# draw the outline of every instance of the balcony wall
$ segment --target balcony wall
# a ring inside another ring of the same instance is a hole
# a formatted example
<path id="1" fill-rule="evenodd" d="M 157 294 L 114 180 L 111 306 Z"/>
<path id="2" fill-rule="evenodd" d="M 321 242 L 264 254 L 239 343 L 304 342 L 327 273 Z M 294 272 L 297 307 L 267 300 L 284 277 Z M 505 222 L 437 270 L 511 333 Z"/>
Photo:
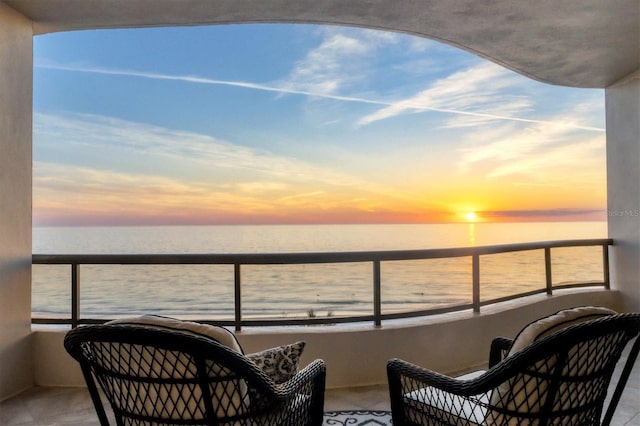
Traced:
<path id="1" fill-rule="evenodd" d="M 31 179 L 32 161 L 32 22 L 0 2 L 0 400 L 29 387 L 33 384 L 31 356 L 30 318 L 31 314 L 31 201 L 32 183 Z"/>
<path id="2" fill-rule="evenodd" d="M 625 294 L 625 309 L 640 312 L 640 105 L 640 70 L 633 75 L 606 89 L 607 151 L 607 184 L 609 237 L 616 241 L 612 249 L 611 278 L 613 286 Z"/>
<path id="3" fill-rule="evenodd" d="M 471 367 L 482 367 L 488 360 L 490 340 L 496 336 L 514 337 L 519 330 L 530 321 L 564 308 L 582 305 L 598 305 L 620 310 L 622 303 L 620 294 L 613 290 L 576 290 L 558 291 L 554 296 L 538 295 L 483 308 L 480 314 L 465 312 L 447 314 L 410 320 L 385 321 L 379 329 L 369 325 L 347 325 L 246 329 L 236 335 L 247 354 L 271 347 L 302 340 L 307 343 L 302 361 L 304 365 L 316 358 L 323 358 L 327 365 L 327 386 L 334 388 L 386 383 L 386 363 L 390 358 L 398 357 L 443 373 L 455 374 Z M 63 351 L 64 330 L 43 330 L 34 332 L 35 382 L 40 386 L 85 386 L 78 365 Z"/>

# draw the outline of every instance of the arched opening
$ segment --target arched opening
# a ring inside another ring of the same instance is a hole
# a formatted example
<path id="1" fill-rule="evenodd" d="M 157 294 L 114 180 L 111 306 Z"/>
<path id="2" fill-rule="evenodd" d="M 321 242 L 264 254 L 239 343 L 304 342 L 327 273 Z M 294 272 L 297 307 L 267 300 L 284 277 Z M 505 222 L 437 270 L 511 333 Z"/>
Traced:
<path id="1" fill-rule="evenodd" d="M 48 34 L 36 38 L 34 59 L 34 252 L 95 254 L 328 252 L 423 249 L 606 236 L 603 108 L 601 91 L 555 87 L 536 82 L 462 50 L 417 36 L 358 28 L 292 24 L 249 24 L 216 26 L 105 30 Z M 166 314 L 206 315 L 211 311 L 232 315 L 230 273 L 202 269 L 192 284 L 174 281 L 187 274 L 152 267 L 140 272 L 146 279 L 114 277 L 112 270 L 81 274 L 93 287 L 83 286 L 86 312 L 101 317 L 152 308 Z M 330 315 L 340 311 L 371 312 L 371 268 L 365 263 L 348 274 L 331 266 L 308 274 L 311 267 L 276 269 L 248 274 L 251 315 L 275 317 Z M 386 287 L 387 311 L 414 305 L 421 309 L 470 303 L 471 263 L 468 259 L 448 266 L 412 265 L 388 269 L 384 280 L 400 287 L 413 280 L 416 289 L 400 293 Z M 430 283 L 460 282 L 462 288 L 449 296 L 424 288 L 424 268 L 435 270 Z M 167 287 L 173 291 L 161 306 L 155 298 L 143 303 L 154 274 L 159 299 Z M 285 307 L 268 298 L 293 289 L 307 296 L 293 297 Z M 48 309 L 55 291 L 38 298 L 39 282 L 33 295 L 38 312 Z M 100 293 L 121 295 L 133 305 L 105 299 Z M 594 282 L 602 277 L 600 254 L 595 248 L 596 268 Z M 282 283 L 283 277 L 313 284 L 311 288 Z M 211 291 L 210 276 L 227 276 L 215 285 L 222 290 Z M 200 295 L 204 292 L 223 302 L 221 307 Z M 533 281 L 545 281 L 537 267 Z M 511 290 L 500 290 L 493 297 L 504 297 Z M 316 290 L 340 287 L 340 292 Z M 513 293 L 531 290 L 527 285 Z"/>

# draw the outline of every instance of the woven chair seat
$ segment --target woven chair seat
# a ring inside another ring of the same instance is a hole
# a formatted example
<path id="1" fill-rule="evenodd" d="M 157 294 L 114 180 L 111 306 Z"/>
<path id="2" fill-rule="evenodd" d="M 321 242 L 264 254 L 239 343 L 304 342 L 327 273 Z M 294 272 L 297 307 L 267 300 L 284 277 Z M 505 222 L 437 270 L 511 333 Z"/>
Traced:
<path id="1" fill-rule="evenodd" d="M 453 397 L 448 393 L 437 388 L 433 387 L 424 387 L 405 394 L 403 398 L 406 408 L 406 415 L 409 420 L 416 423 L 420 423 L 421 413 L 430 412 L 430 415 L 436 418 L 444 418 L 448 423 L 458 424 L 462 422 L 472 426 L 480 425 L 486 417 L 487 407 L 490 399 L 490 395 L 486 393 L 467 397 Z M 456 380 L 472 380 L 483 374 L 485 370 L 480 370 L 469 374 L 457 377 Z"/>

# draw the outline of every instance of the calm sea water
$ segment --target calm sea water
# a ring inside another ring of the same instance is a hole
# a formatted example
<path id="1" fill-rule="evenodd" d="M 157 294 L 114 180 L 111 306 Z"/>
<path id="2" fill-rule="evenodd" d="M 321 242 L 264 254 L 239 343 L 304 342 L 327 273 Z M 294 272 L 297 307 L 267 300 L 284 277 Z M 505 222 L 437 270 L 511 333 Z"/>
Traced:
<path id="1" fill-rule="evenodd" d="M 377 225 L 130 227 L 99 227 L 33 228 L 33 249 L 36 254 L 250 253 L 396 250 L 475 246 L 519 242 L 606 237 L 606 222 L 558 223 Z M 83 265 L 81 269 L 81 315 L 85 317 L 113 317 L 146 313 L 193 318 L 233 319 L 233 265 Z M 305 317 L 312 311 L 314 315 L 347 315 L 372 313 L 372 263 L 347 264 L 242 266 L 242 304 L 244 318 Z M 471 302 L 471 258 L 384 262 L 381 267 L 383 312 L 395 312 Z M 488 299 L 544 287 L 544 252 L 536 251 L 485 256 L 481 258 L 481 298 Z M 70 267 L 65 265 L 34 265 L 32 310 L 35 317 L 70 316 Z M 552 249 L 554 283 L 602 280 L 602 256 L 600 247 Z"/>

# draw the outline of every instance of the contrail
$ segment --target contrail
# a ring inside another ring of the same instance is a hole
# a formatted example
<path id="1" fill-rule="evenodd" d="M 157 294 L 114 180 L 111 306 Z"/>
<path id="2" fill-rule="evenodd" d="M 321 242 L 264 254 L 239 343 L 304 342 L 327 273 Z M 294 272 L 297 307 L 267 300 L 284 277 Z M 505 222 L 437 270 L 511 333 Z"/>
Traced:
<path id="1" fill-rule="evenodd" d="M 289 94 L 351 102 L 385 106 L 395 106 L 394 102 L 374 100 L 359 97 L 345 96 L 291 89 L 285 87 L 281 87 L 238 81 L 221 80 L 185 75 L 172 75 L 157 73 L 87 67 L 78 67 L 48 64 L 36 64 L 35 68 L 39 68 L 99 74 L 135 77 L 160 80 L 180 81 L 190 83 L 227 86 L 285 94 Z M 410 108 L 414 110 L 431 111 L 443 113 L 472 116 L 496 120 L 502 120 L 540 124 L 561 125 L 577 129 L 604 132 L 603 128 L 567 124 L 551 121 L 538 120 L 475 112 L 415 105 Z"/>

